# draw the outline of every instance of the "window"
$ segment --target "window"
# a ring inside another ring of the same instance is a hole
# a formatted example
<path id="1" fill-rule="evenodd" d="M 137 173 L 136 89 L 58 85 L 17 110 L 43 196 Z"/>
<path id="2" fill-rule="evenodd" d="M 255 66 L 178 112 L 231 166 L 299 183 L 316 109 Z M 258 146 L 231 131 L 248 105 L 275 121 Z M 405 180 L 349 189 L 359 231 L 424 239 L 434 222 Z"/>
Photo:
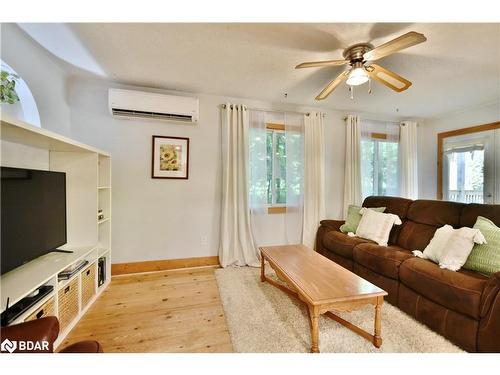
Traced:
<path id="1" fill-rule="evenodd" d="M 250 115 L 249 140 L 249 203 L 251 212 L 261 214 L 278 214 L 287 212 L 292 213 L 293 209 L 302 205 L 303 191 L 304 151 L 303 132 L 303 115 L 297 114 L 283 115 L 283 122 L 288 121 L 287 126 L 282 123 L 266 121 L 266 116 L 258 111 L 252 111 Z M 277 116 L 273 112 L 274 120 Z"/>
<path id="2" fill-rule="evenodd" d="M 484 145 L 473 146 L 470 150 L 464 149 L 450 150 L 445 153 L 445 164 L 447 171 L 447 180 L 445 185 L 447 185 L 446 196 L 446 200 L 467 203 L 484 203 Z"/>
<path id="3" fill-rule="evenodd" d="M 284 125 L 274 124 L 267 124 L 266 140 L 267 158 L 267 202 L 269 206 L 284 206 L 286 203 L 287 190 L 286 179 L 286 137 L 284 129 Z"/>
<path id="4" fill-rule="evenodd" d="M 500 154 L 495 151 L 500 143 L 500 124 L 487 124 L 468 128 L 455 130 L 438 134 L 438 199 L 466 203 L 486 203 L 491 204 L 498 203 L 499 197 L 499 175 L 495 172 L 500 161 Z"/>
<path id="5" fill-rule="evenodd" d="M 361 143 L 361 161 L 362 190 L 363 198 L 371 195 L 392 196 L 397 196 L 399 191 L 398 186 L 398 140 L 389 140 L 387 134 L 383 133 L 372 133 L 367 137 L 363 137 Z"/>

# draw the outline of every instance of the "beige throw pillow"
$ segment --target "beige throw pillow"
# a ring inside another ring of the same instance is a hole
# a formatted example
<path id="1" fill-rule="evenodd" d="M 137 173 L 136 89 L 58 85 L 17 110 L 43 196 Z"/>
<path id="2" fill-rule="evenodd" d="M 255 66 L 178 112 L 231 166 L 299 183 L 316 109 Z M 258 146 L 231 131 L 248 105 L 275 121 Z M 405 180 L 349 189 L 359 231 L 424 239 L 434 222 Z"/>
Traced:
<path id="1" fill-rule="evenodd" d="M 447 249 L 446 245 L 449 240 L 454 232 L 454 228 L 450 225 L 444 225 L 444 226 L 436 230 L 434 236 L 426 247 L 423 252 L 413 253 L 418 256 L 423 253 L 422 258 L 430 260 L 435 263 L 439 263 L 444 254 Z"/>
<path id="2" fill-rule="evenodd" d="M 464 227 L 458 229 L 454 229 L 449 225 L 445 225 L 437 230 L 432 239 L 425 249 L 423 253 L 419 251 L 413 251 L 414 255 L 422 258 L 427 259 L 439 264 L 440 268 L 447 269 L 454 271 L 458 271 L 465 263 L 475 243 L 484 244 L 486 241 L 479 229 Z"/>
<path id="3" fill-rule="evenodd" d="M 387 246 L 390 233 L 393 225 L 401 225 L 402 223 L 400 219 L 397 215 L 386 213 L 377 212 L 373 210 L 365 208 L 363 208 L 359 211 L 362 216 L 356 232 L 356 236 L 366 239 L 372 240 L 381 246 Z"/>

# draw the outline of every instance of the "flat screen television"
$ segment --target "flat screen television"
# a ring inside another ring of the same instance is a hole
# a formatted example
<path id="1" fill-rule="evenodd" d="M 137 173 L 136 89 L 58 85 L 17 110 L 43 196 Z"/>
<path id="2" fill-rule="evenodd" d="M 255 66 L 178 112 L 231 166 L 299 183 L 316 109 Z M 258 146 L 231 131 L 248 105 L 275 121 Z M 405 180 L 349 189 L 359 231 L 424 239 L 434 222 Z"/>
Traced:
<path id="1" fill-rule="evenodd" d="M 1 209 L 1 275 L 23 264 L 54 250 L 67 242 L 66 224 L 66 173 L 47 171 L 15 168 L 1 167 L 1 199 L 0 203 Z"/>

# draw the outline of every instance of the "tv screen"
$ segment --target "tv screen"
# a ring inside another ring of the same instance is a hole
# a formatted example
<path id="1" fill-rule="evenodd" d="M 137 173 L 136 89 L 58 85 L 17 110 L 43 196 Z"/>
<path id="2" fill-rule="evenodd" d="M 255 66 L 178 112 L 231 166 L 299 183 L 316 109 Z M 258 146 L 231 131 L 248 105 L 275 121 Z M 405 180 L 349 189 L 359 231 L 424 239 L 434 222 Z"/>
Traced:
<path id="1" fill-rule="evenodd" d="M 21 265 L 49 252 L 66 243 L 66 173 L 58 172 L 1 167 L 1 250 L 1 275 Z"/>

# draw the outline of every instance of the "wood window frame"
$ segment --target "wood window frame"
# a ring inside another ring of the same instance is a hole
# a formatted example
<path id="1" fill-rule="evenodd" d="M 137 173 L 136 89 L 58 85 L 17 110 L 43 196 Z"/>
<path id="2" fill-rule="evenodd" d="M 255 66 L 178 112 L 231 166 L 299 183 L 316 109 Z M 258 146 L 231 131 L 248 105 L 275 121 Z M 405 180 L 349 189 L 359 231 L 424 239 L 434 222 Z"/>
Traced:
<path id="1" fill-rule="evenodd" d="M 500 121 L 496 122 L 490 123 L 464 128 L 443 132 L 437 134 L 437 189 L 436 196 L 438 200 L 443 200 L 443 146 L 445 138 L 469 134 L 492 130 L 500 129 Z"/>
<path id="2" fill-rule="evenodd" d="M 387 134 L 385 133 L 371 133 L 371 138 L 373 139 L 377 139 L 386 140 L 387 138 Z"/>

